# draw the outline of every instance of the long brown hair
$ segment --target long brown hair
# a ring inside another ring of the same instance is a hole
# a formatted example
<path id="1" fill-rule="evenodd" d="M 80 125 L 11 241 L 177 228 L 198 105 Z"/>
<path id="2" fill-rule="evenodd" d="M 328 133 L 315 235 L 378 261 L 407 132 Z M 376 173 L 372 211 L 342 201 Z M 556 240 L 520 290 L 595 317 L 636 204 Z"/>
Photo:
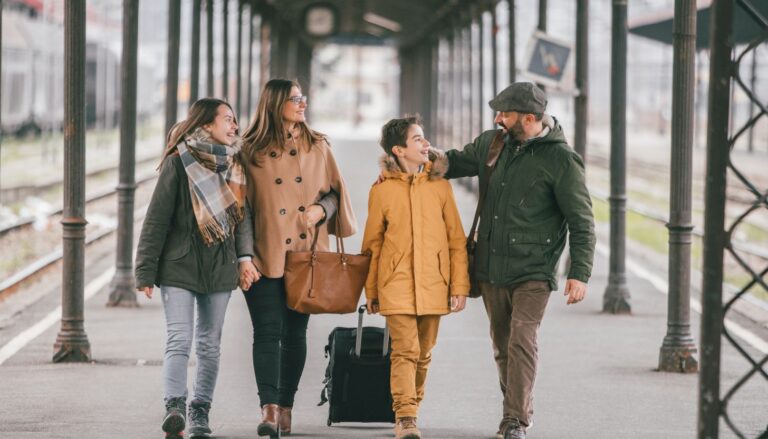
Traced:
<path id="1" fill-rule="evenodd" d="M 284 79 L 271 79 L 265 85 L 261 93 L 256 112 L 253 119 L 243 135 L 243 153 L 250 162 L 258 166 L 260 153 L 269 148 L 285 149 L 288 139 L 282 116 L 284 107 L 290 96 L 291 90 L 294 86 L 301 90 L 299 83 L 295 81 Z M 322 140 L 327 140 L 324 134 L 311 130 L 304 121 L 297 124 L 300 131 L 299 136 L 304 142 L 310 146 Z"/>
<path id="2" fill-rule="evenodd" d="M 234 113 L 230 104 L 222 99 L 214 98 L 202 98 L 193 103 L 189 108 L 187 118 L 175 124 L 171 129 L 167 135 L 167 141 L 166 148 L 163 154 L 162 160 L 172 154 L 176 151 L 176 146 L 183 140 L 185 136 L 189 135 L 199 128 L 214 122 L 218 113 L 218 109 L 221 105 L 225 105 Z M 235 116 L 234 122 L 238 123 Z"/>

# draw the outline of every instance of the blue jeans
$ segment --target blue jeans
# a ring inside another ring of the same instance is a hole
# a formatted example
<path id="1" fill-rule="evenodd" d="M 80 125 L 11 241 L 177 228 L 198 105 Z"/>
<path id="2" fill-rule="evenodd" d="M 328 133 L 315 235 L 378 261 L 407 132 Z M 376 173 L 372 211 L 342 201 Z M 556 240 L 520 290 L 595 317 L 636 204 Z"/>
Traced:
<path id="1" fill-rule="evenodd" d="M 231 292 L 221 292 L 205 294 L 195 293 L 181 288 L 169 286 L 160 286 L 165 313 L 167 336 L 164 363 L 164 379 L 165 399 L 181 397 L 187 399 L 187 370 L 192 341 L 195 331 L 197 336 L 196 344 L 197 366 L 193 392 L 193 400 L 211 403 L 219 369 L 220 347 L 224 319 Z M 196 324 L 193 328 L 195 303 L 197 303 L 197 319 Z"/>

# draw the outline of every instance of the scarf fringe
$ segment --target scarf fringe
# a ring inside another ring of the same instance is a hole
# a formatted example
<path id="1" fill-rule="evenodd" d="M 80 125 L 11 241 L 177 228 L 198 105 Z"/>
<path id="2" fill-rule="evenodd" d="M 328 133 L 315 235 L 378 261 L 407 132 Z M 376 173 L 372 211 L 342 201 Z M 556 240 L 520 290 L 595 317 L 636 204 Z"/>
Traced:
<path id="1" fill-rule="evenodd" d="M 198 223 L 199 230 L 205 244 L 209 247 L 213 245 L 217 242 L 221 242 L 231 235 L 237 225 L 245 218 L 245 208 L 238 203 L 234 203 L 228 207 L 223 213 L 224 218 L 219 219 L 215 217 L 203 224 Z M 221 224 L 226 222 L 228 227 L 225 231 Z"/>

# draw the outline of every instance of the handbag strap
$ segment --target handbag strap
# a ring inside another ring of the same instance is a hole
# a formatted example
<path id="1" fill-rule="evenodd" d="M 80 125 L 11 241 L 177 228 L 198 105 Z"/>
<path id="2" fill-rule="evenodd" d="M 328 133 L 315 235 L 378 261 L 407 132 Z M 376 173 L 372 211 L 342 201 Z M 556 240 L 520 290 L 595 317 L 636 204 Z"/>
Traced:
<path id="1" fill-rule="evenodd" d="M 314 253 L 316 249 L 317 240 L 319 235 L 319 225 L 315 223 L 314 228 L 313 239 L 310 251 Z M 338 234 L 335 235 L 336 241 L 336 245 L 337 253 L 345 254 L 343 239 Z M 340 216 L 337 211 L 335 215 L 336 229 L 337 233 L 338 233 L 341 227 L 340 222 Z"/>
<path id="2" fill-rule="evenodd" d="M 469 233 L 468 238 L 474 241 L 479 218 L 487 193 L 490 178 L 495 168 L 504 145 L 503 138 L 503 131 L 499 130 L 496 134 L 490 145 L 486 159 L 485 166 L 486 167 L 485 178 L 480 177 L 479 194 L 479 198 L 475 213 L 473 222 Z"/>

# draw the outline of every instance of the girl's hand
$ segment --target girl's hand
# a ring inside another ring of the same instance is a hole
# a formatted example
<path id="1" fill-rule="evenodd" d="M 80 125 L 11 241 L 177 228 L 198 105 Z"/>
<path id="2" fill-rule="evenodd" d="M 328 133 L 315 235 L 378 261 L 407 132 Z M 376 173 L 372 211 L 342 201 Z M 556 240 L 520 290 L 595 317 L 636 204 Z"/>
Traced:
<path id="1" fill-rule="evenodd" d="M 153 291 L 153 287 L 151 286 L 147 287 L 143 287 L 137 288 L 137 291 L 141 292 L 149 299 L 153 298 L 152 297 Z"/>
<path id="2" fill-rule="evenodd" d="M 242 290 L 246 291 L 250 288 L 252 284 L 259 281 L 261 277 L 261 275 L 254 265 L 252 259 L 247 261 L 241 261 L 239 264 L 239 285 Z"/>
<path id="3" fill-rule="evenodd" d="M 460 312 L 465 308 L 467 296 L 450 296 L 450 308 L 451 312 Z"/>

